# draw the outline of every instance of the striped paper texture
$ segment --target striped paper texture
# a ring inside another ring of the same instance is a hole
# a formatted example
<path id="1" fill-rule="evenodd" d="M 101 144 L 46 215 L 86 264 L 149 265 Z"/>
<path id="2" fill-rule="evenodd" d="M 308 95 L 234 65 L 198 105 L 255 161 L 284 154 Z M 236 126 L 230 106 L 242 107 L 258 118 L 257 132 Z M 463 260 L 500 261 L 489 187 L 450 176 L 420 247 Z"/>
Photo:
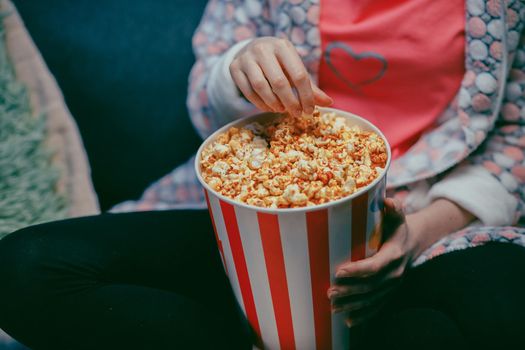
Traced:
<path id="1" fill-rule="evenodd" d="M 274 214 L 231 204 L 206 191 L 206 197 L 223 263 L 238 301 L 264 349 L 293 349 L 306 350 L 311 349 L 324 350 L 351 349 L 352 342 L 342 314 L 332 314 L 327 292 L 337 266 L 347 259 L 354 261 L 362 259 L 376 252 L 380 243 L 381 235 L 382 207 L 385 188 L 385 177 L 370 190 L 353 199 L 323 209 L 288 212 L 276 210 Z"/>

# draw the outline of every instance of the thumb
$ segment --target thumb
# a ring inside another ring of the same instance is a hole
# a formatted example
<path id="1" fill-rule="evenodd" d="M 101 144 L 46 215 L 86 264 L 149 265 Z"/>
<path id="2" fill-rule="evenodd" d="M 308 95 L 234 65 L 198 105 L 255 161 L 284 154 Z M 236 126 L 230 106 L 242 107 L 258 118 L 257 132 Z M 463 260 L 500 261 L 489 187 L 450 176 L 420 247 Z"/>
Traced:
<path id="1" fill-rule="evenodd" d="M 399 216 L 403 217 L 404 215 L 402 207 L 402 204 L 400 200 L 395 198 L 385 198 L 384 202 L 385 208 L 385 214 L 388 216 Z"/>
<path id="2" fill-rule="evenodd" d="M 383 231 L 383 236 L 384 240 L 388 239 L 405 221 L 405 216 L 402 207 L 402 203 L 397 199 L 390 198 L 386 198 L 384 201 L 385 210 L 384 208 Z"/>
<path id="3" fill-rule="evenodd" d="M 318 87 L 314 84 L 312 82 L 312 87 L 314 95 L 315 104 L 321 106 L 329 106 L 333 104 L 333 99 L 330 97 Z"/>

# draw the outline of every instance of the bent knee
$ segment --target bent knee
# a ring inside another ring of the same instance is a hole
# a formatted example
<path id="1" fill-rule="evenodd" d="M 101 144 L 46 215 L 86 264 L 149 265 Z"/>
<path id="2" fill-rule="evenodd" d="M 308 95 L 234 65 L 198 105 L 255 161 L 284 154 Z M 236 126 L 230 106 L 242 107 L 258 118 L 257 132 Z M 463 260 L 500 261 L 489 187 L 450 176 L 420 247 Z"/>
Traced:
<path id="1" fill-rule="evenodd" d="M 11 308 L 16 308 L 26 304 L 33 304 L 38 301 L 38 297 L 46 295 L 45 285 L 44 281 L 46 277 L 46 267 L 47 258 L 50 254 L 46 244 L 43 243 L 41 226 L 31 226 L 15 232 L 0 241 L 0 281 L 2 281 L 2 286 L 0 289 L 0 315 Z"/>

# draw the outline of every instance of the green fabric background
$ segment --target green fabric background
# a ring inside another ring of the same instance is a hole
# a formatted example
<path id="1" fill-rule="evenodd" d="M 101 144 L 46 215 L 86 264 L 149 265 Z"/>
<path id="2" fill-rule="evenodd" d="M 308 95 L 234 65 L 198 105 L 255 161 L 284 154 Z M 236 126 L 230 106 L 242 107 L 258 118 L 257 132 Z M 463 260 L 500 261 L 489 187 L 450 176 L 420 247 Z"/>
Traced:
<path id="1" fill-rule="evenodd" d="M 46 131 L 44 116 L 32 117 L 27 90 L 16 78 L 12 64 L 9 60 L 6 49 L 4 28 L 0 22 L 0 238 L 24 226 L 67 217 L 67 200 L 56 192 L 56 184 L 59 177 L 58 170 L 51 165 L 51 151 L 45 149 L 44 143 Z"/>

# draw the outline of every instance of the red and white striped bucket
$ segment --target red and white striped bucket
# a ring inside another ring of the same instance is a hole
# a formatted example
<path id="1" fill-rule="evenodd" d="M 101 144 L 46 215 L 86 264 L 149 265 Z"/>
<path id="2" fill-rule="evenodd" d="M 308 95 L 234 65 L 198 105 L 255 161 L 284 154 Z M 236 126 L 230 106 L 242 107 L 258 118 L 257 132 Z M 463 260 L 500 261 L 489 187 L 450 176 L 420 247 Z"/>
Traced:
<path id="1" fill-rule="evenodd" d="M 236 121 L 225 126 L 208 138 L 199 150 L 196 162 L 196 168 L 199 179 L 203 185 L 221 256 L 238 302 L 265 349 L 313 349 L 322 350 L 351 348 L 352 342 L 342 314 L 332 314 L 327 291 L 333 279 L 336 267 L 348 258 L 354 261 L 362 259 L 375 253 L 380 245 L 383 201 L 385 195 L 386 175 L 390 160 L 390 150 L 387 143 L 388 160 L 384 173 L 372 183 L 351 196 L 319 206 L 287 209 L 272 209 L 255 207 L 231 200 L 213 191 L 200 176 L 200 152 L 221 133 L 233 126 L 238 126 L 275 117 L 268 113 Z M 334 111 L 365 130 L 372 130 L 385 139 L 383 134 L 374 126 L 364 119 L 343 111 L 323 108 L 320 111 Z"/>

